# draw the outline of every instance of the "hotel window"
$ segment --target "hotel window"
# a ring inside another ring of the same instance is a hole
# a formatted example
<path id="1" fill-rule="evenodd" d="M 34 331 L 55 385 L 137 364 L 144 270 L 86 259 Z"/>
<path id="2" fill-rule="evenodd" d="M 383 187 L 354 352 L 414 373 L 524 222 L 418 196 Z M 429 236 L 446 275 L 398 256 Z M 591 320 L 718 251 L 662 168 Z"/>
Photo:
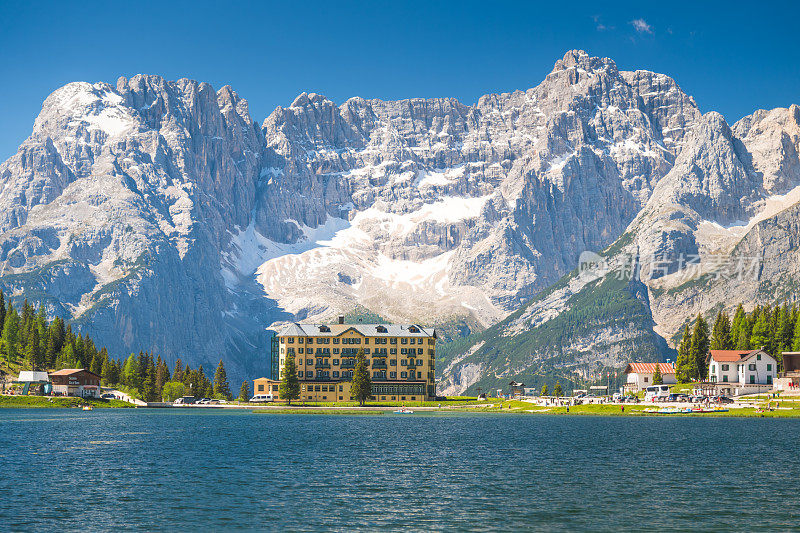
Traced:
<path id="1" fill-rule="evenodd" d="M 421 372 L 417 372 L 417 378 L 420 379 L 422 378 L 422 374 Z"/>
<path id="2" fill-rule="evenodd" d="M 417 366 L 422 366 L 423 362 L 423 360 L 421 359 L 417 359 Z"/>
<path id="3" fill-rule="evenodd" d="M 390 341 L 391 344 L 397 344 L 397 338 L 391 338 Z"/>
<path id="4" fill-rule="evenodd" d="M 303 378 L 303 371 L 298 371 L 298 376 L 299 378 Z"/>
<path id="5" fill-rule="evenodd" d="M 339 391 L 342 392 L 343 390 L 343 386 L 340 385 L 339 387 Z"/>
<path id="6" fill-rule="evenodd" d="M 422 348 L 418 348 L 417 352 L 420 356 L 421 355 L 423 354 L 423 350 Z"/>
<path id="7" fill-rule="evenodd" d="M 289 337 L 288 339 L 288 343 L 291 344 L 295 343 L 294 342 L 294 338 L 293 337 Z"/>
<path id="8" fill-rule="evenodd" d="M 333 359 L 333 363 L 334 365 L 338 365 L 339 363 L 339 359 Z"/>
<path id="9" fill-rule="evenodd" d="M 761 360 L 761 354 L 757 354 L 757 360 Z"/>
<path id="10" fill-rule="evenodd" d="M 301 337 L 300 336 L 297 340 L 299 344 L 303 344 L 304 340 L 305 339 Z"/>
<path id="11" fill-rule="evenodd" d="M 395 371 L 391 371 L 393 372 L 390 372 L 390 378 L 392 379 L 396 379 L 397 373 Z"/>
<path id="12" fill-rule="evenodd" d="M 333 376 L 334 378 L 338 378 L 339 376 L 339 371 L 333 371 Z"/>
<path id="13" fill-rule="evenodd" d="M 333 352 L 334 354 L 338 354 L 339 352 L 339 348 L 333 348 Z"/>
<path id="14" fill-rule="evenodd" d="M 402 371 L 404 372 L 401 372 L 401 378 L 407 378 L 407 374 L 408 375 L 406 371 Z"/>
<path id="15" fill-rule="evenodd" d="M 727 364 L 722 364 L 721 367 L 722 371 L 728 371 L 729 369 L 729 365 Z"/>
<path id="16" fill-rule="evenodd" d="M 259 384 L 258 386 L 258 390 L 259 392 L 263 392 L 264 390 L 264 386 L 263 384 Z"/>
<path id="17" fill-rule="evenodd" d="M 333 340 L 333 344 L 339 344 L 339 340 L 338 338 L 334 338 Z"/>
<path id="18" fill-rule="evenodd" d="M 369 339 L 367 338 L 368 339 L 364 339 L 364 343 L 365 345 L 369 344 Z"/>
<path id="19" fill-rule="evenodd" d="M 312 378 L 313 376 L 313 371 L 306 371 L 306 377 L 308 378 Z"/>
<path id="20" fill-rule="evenodd" d="M 397 354 L 397 349 L 395 348 L 390 348 L 389 353 L 395 355 L 393 354 Z"/>
<path id="21" fill-rule="evenodd" d="M 728 382 L 728 375 L 723 375 L 723 382 Z"/>
<path id="22" fill-rule="evenodd" d="M 285 342 L 285 338 L 283 338 L 281 337 L 279 341 L 282 344 L 286 343 Z"/>
<path id="23" fill-rule="evenodd" d="M 369 354 L 370 353 L 370 349 L 369 348 L 365 348 L 364 351 L 365 354 Z"/>
<path id="24" fill-rule="evenodd" d="M 771 364 L 767 364 L 767 371 L 771 371 L 772 370 L 772 366 Z"/>
<path id="25" fill-rule="evenodd" d="M 434 344 L 434 340 L 432 339 L 428 339 L 428 343 L 429 345 L 433 345 Z"/>
<path id="26" fill-rule="evenodd" d="M 749 364 L 749 370 L 751 371 L 755 371 L 756 369 L 756 365 L 754 364 Z"/>
<path id="27" fill-rule="evenodd" d="M 406 338 L 402 338 L 401 340 L 401 344 L 406 344 L 408 343 L 408 339 Z"/>
<path id="28" fill-rule="evenodd" d="M 389 364 L 391 365 L 389 366 L 395 366 L 397 365 L 397 361 L 396 359 L 392 359 Z"/>
<path id="29" fill-rule="evenodd" d="M 306 362 L 307 365 L 312 365 L 314 361 L 312 360 L 314 359 L 307 359 Z"/>

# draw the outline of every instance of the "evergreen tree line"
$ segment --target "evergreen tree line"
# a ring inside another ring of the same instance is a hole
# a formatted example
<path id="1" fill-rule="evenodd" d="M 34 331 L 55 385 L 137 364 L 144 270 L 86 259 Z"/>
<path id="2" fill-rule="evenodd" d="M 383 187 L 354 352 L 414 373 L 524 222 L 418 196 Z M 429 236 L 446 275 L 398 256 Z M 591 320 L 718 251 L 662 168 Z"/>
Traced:
<path id="1" fill-rule="evenodd" d="M 217 367 L 213 382 L 208 379 L 201 364 L 195 371 L 178 359 L 171 374 L 165 361 L 146 352 L 130 355 L 123 363 L 110 356 L 105 346 L 98 350 L 92 339 L 79 333 L 75 334 L 69 324 L 59 317 L 49 321 L 41 304 L 37 310 L 25 299 L 19 312 L 10 301 L 6 304 L 5 295 L 0 290 L 0 356 L 8 369 L 12 366 L 44 371 L 71 368 L 83 368 L 101 376 L 101 383 L 105 386 L 118 386 L 134 396 L 148 402 L 164 400 L 170 401 L 185 395 L 231 400 L 230 389 L 222 360 Z"/>
<path id="2" fill-rule="evenodd" d="M 49 322 L 42 306 L 37 310 L 25 299 L 19 312 L 11 302 L 6 302 L 5 295 L 0 290 L 0 355 L 6 367 L 17 366 L 34 370 L 74 368 L 100 369 L 104 360 L 108 359 L 108 352 L 104 347 L 98 350 L 91 337 L 73 333 L 71 326 L 58 316 Z"/>
<path id="3" fill-rule="evenodd" d="M 708 372 L 707 362 L 710 350 L 754 350 L 762 348 L 778 361 L 778 369 L 782 371 L 782 352 L 800 351 L 800 306 L 785 304 L 773 306 L 758 306 L 748 314 L 740 303 L 732 319 L 725 311 L 718 312 L 712 329 L 700 314 L 691 326 L 686 324 L 678 350 L 678 356 L 676 364 L 676 378 L 681 383 L 705 380 Z"/>

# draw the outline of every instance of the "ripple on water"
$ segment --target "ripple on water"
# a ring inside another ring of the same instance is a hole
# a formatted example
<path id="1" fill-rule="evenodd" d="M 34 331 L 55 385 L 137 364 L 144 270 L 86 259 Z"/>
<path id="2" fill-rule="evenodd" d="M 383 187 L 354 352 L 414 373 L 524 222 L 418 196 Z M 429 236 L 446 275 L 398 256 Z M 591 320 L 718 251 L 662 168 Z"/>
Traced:
<path id="1" fill-rule="evenodd" d="M 70 417 L 63 411 L 0 410 L 1 523 L 12 529 L 79 529 L 90 515 L 93 530 L 176 530 L 201 529 L 346 530 L 407 529 L 446 530 L 523 529 L 612 531 L 645 527 L 672 529 L 793 529 L 800 520 L 794 487 L 800 472 L 797 462 L 780 459 L 793 456 L 800 420 L 685 419 L 638 419 L 464 414 L 424 417 L 277 416 L 183 411 L 137 410 L 94 411 L 91 417 Z"/>

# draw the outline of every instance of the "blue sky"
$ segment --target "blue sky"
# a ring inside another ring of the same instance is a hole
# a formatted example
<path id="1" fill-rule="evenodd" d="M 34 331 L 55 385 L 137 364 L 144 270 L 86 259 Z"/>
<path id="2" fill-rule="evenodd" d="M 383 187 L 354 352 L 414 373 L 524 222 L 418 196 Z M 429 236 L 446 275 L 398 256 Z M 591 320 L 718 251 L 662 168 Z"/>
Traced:
<path id="1" fill-rule="evenodd" d="M 613 58 L 621 70 L 648 69 L 671 75 L 707 111 L 720 111 L 730 123 L 755 110 L 800 103 L 800 48 L 796 24 L 800 9 L 792 3 L 678 2 L 633 2 L 610 5 L 600 2 L 387 2 L 211 2 L 200 0 L 189 2 L 41 2 L 35 3 L 0 0 L 0 160 L 6 159 L 29 134 L 44 97 L 69 81 L 108 81 L 138 73 L 160 74 L 170 79 L 188 77 L 209 82 L 217 88 L 227 83 L 249 101 L 252 115 L 260 122 L 278 105 L 287 105 L 302 91 L 323 93 L 338 103 L 352 96 L 387 99 L 452 96 L 471 104 L 482 94 L 528 88 L 538 84 L 567 49 L 582 48 L 591 54 Z"/>

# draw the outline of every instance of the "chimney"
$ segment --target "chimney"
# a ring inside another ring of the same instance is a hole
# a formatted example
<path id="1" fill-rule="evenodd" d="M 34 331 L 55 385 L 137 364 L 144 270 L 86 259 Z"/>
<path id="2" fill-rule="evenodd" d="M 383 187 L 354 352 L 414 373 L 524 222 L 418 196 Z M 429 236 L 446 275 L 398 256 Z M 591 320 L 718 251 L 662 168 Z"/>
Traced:
<path id="1" fill-rule="evenodd" d="M 344 317 L 343 315 L 339 315 L 338 318 L 338 323 L 343 325 L 344 323 Z"/>

